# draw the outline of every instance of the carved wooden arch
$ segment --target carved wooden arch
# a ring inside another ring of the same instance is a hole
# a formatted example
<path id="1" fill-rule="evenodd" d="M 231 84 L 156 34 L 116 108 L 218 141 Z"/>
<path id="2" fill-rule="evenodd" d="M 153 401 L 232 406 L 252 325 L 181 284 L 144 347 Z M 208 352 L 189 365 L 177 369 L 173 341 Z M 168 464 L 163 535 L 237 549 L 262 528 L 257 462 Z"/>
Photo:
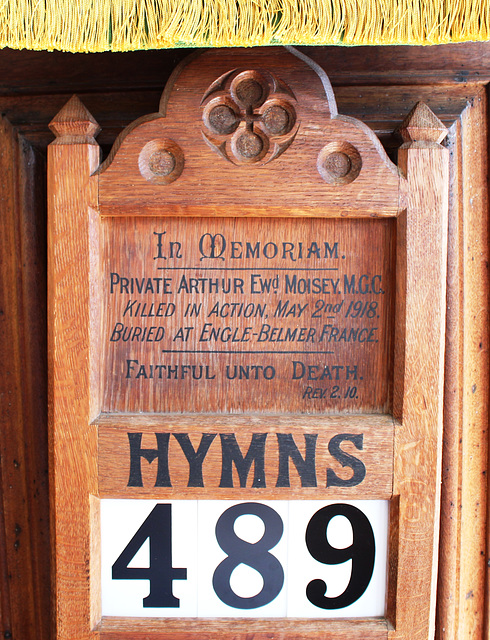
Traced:
<path id="1" fill-rule="evenodd" d="M 247 67 L 243 66 L 243 53 L 239 50 L 228 51 L 225 57 L 214 51 L 191 57 L 180 64 L 172 75 L 162 96 L 159 112 L 136 120 L 120 135 L 109 157 L 100 168 L 100 207 L 102 212 L 110 206 L 112 215 L 126 206 L 135 206 L 143 197 L 147 203 L 137 215 L 147 214 L 150 206 L 160 207 L 160 215 L 175 215 L 175 207 L 186 206 L 186 215 L 233 215 L 230 206 L 239 206 L 243 215 L 285 215 L 304 215 L 305 208 L 309 215 L 394 216 L 400 209 L 401 179 L 372 130 L 354 118 L 339 115 L 328 79 L 318 66 L 301 53 L 292 50 L 275 56 L 272 66 L 268 50 L 252 50 L 247 53 Z M 382 187 L 366 201 L 365 195 L 372 181 L 377 179 Z M 214 192 L 203 207 L 200 203 L 200 193 L 208 188 Z M 247 87 L 258 92 L 256 96 L 236 96 Z M 130 187 L 122 176 L 132 175 Z M 220 181 L 215 180 L 215 171 L 219 171 Z"/>

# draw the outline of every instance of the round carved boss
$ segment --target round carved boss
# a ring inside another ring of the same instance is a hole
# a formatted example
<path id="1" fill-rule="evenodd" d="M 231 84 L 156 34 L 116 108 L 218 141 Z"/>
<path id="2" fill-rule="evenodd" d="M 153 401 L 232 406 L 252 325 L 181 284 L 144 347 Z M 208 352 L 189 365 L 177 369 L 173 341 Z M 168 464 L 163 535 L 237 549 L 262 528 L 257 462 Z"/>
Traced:
<path id="1" fill-rule="evenodd" d="M 139 155 L 138 162 L 140 172 L 143 177 L 148 181 L 155 184 L 169 184 L 176 180 L 182 173 L 184 166 L 184 155 L 180 147 L 173 141 L 169 139 L 151 140 L 144 146 Z"/>
<path id="2" fill-rule="evenodd" d="M 354 146 L 347 142 L 333 142 L 326 145 L 321 151 L 317 160 L 317 168 L 321 176 L 327 183 L 339 185 L 352 183 L 358 176 L 362 167 L 362 160 L 360 154 Z"/>

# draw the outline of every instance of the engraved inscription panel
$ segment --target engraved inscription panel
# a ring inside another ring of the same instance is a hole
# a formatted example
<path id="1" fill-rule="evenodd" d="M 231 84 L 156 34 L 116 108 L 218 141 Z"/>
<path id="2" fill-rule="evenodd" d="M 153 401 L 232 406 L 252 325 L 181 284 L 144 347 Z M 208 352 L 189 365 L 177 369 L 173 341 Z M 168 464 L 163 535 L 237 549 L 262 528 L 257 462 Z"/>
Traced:
<path id="1" fill-rule="evenodd" d="M 394 228 L 392 220 L 261 219 L 111 218 L 102 222 L 103 360 L 101 375 L 103 411 L 132 412 L 268 412 L 385 411 L 389 408 L 394 292 Z"/>

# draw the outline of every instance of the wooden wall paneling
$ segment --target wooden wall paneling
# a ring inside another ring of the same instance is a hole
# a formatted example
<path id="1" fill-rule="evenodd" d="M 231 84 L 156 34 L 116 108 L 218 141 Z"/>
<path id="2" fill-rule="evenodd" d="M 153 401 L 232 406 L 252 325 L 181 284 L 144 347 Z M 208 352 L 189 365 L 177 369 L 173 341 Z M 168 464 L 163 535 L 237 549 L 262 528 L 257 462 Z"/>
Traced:
<path id="1" fill-rule="evenodd" d="M 56 577 L 53 587 L 54 601 L 55 637 L 82 640 L 98 637 L 90 631 L 94 613 L 91 603 L 93 581 L 90 580 L 91 523 L 97 516 L 90 511 L 90 494 L 97 496 L 96 465 L 96 426 L 90 426 L 89 328 L 90 324 L 90 244 L 94 241 L 89 206 L 96 206 L 97 197 L 96 182 L 89 177 L 99 164 L 99 148 L 93 137 L 99 126 L 78 99 L 74 96 L 50 124 L 57 139 L 49 146 L 48 169 L 48 310 L 49 315 L 48 350 L 51 376 L 49 381 L 50 441 L 50 480 L 52 531 L 56 551 L 52 561 Z"/>
<path id="2" fill-rule="evenodd" d="M 61 92 L 67 93 L 100 92 L 116 89 L 137 91 L 151 87 L 159 91 L 173 69 L 192 49 L 161 50 L 121 53 L 77 54 L 57 52 L 18 51 L 3 49 L 0 56 L 0 95 L 11 96 L 54 95 Z M 489 83 L 490 77 L 490 47 L 488 42 L 473 43 L 469 42 L 436 46 L 371 46 L 359 47 L 315 46 L 299 47 L 302 51 L 327 70 L 334 85 L 411 85 L 415 82 L 420 85 L 433 85 L 450 84 L 456 86 L 471 82 Z"/>
<path id="3" fill-rule="evenodd" d="M 399 165 L 409 182 L 407 209 L 399 218 L 399 245 L 397 253 L 397 295 L 395 359 L 394 417 L 401 423 L 395 432 L 395 460 L 394 495 L 399 497 L 399 533 L 396 611 L 390 615 L 397 627 L 390 633 L 390 639 L 424 639 L 433 637 L 435 625 L 435 592 L 437 575 L 438 513 L 440 498 L 440 472 L 442 441 L 442 401 L 444 352 L 448 193 L 448 151 L 439 144 L 448 132 L 425 105 L 419 103 L 409 115 L 401 128 L 404 143 L 399 152 Z"/>
<path id="4" fill-rule="evenodd" d="M 434 91 L 434 85 L 416 85 L 417 78 L 412 78 L 412 84 L 397 85 L 395 76 L 390 76 L 393 83 L 388 86 L 379 86 L 378 81 L 373 79 L 373 85 L 349 85 L 346 79 L 342 79 L 342 84 L 334 86 L 339 113 L 359 119 L 373 129 L 384 144 L 396 145 L 392 133 L 406 114 L 407 105 L 420 100 L 424 101 L 446 126 L 450 126 L 481 88 L 481 83 L 441 84 Z M 90 112 L 95 113 L 102 130 L 96 140 L 108 152 L 118 134 L 130 123 L 142 116 L 158 109 L 164 77 L 153 80 L 150 87 L 143 87 L 137 91 L 130 91 L 126 85 L 112 89 L 108 87 L 99 91 L 77 90 L 77 95 Z M 48 125 L 54 114 L 60 110 L 72 95 L 64 85 L 55 95 L 3 95 L 0 91 L 0 110 L 13 125 L 36 146 L 45 147 L 53 140 Z M 330 73 L 332 67 L 326 62 L 324 68 Z M 400 139 L 396 139 L 397 147 Z"/>
<path id="5" fill-rule="evenodd" d="M 139 115 L 155 108 L 162 81 L 162 70 L 173 65 L 185 52 L 171 51 L 171 62 L 166 56 L 168 52 L 141 52 L 133 54 L 99 54 L 95 56 L 4 50 L 0 53 L 1 83 L 0 92 L 8 101 L 1 109 L 29 139 L 42 149 L 50 136 L 45 126 L 49 119 L 65 101 L 67 94 L 59 100 L 58 92 L 86 90 L 91 93 L 95 105 L 99 91 L 116 90 L 111 98 L 99 100 L 99 105 L 113 103 L 107 110 L 109 130 L 104 122 L 104 131 L 112 130 L 104 143 L 109 145 L 116 130 Z M 468 84 L 468 80 L 485 83 L 489 81 L 487 60 L 490 56 L 490 45 L 486 43 L 468 43 L 438 47 L 372 47 L 347 49 L 332 47 L 308 48 L 304 51 L 323 65 L 336 85 L 355 86 L 358 92 L 346 91 L 349 112 L 342 102 L 342 86 L 336 89 L 341 111 L 357 117 L 371 118 L 367 104 L 376 97 L 372 92 L 368 101 L 363 92 L 363 84 L 406 86 L 405 100 L 425 99 L 444 122 L 449 125 L 446 108 L 451 108 L 447 96 L 456 91 L 458 105 L 466 102 L 465 91 L 470 104 L 478 88 Z M 139 112 L 119 120 L 119 97 L 128 87 L 138 88 L 129 98 L 139 95 L 139 88 L 150 87 Z M 29 441 L 33 459 L 39 461 L 45 441 L 42 436 L 43 409 L 40 405 Z M 46 600 L 49 582 L 42 570 L 38 588 L 45 593 L 37 599 L 43 614 L 39 619 L 45 624 L 48 618 Z M 388 109 L 384 120 L 378 120 L 377 129 L 389 136 L 390 122 L 398 121 L 401 115 Z M 25 383 L 19 393 L 37 392 L 42 386 L 42 376 L 36 376 L 35 381 Z M 29 501 L 29 508 L 42 511 L 46 494 L 42 487 L 35 501 Z M 39 548 L 32 553 L 41 567 L 46 558 L 46 545 L 39 541 Z M 21 601 L 22 618 L 27 618 L 25 597 L 12 587 L 11 598 Z M 472 274 L 468 278 L 483 302 L 482 290 Z M 37 533 L 33 531 L 32 540 L 40 540 L 48 529 L 43 525 Z M 445 629 L 445 612 L 439 612 L 438 629 Z M 481 360 L 485 355 L 477 348 L 474 356 Z M 6 341 L 8 348 L 1 353 L 10 353 L 14 346 Z M 465 605 L 476 607 L 471 595 Z M 466 266 L 470 275 L 473 262 L 468 259 Z M 466 331 L 471 328 L 471 316 L 467 316 Z M 455 617 L 459 605 L 451 599 Z M 478 276 L 485 282 L 485 270 L 481 269 Z M 481 217 L 473 221 L 483 224 L 485 217 L 481 212 Z M 483 384 L 486 374 L 484 366 L 480 373 Z M 387 96 L 379 106 L 390 105 Z M 461 589 L 462 598 L 472 591 Z M 467 530 L 467 539 L 471 540 L 471 525 Z M 7 599 L 7 590 L 2 588 L 2 598 Z M 465 181 L 472 172 L 467 168 L 464 177 Z M 39 637 L 41 626 L 37 628 L 35 638 Z M 10 268 L 3 261 L 1 270 Z M 449 106 L 439 109 L 438 105 L 444 103 Z M 439 86 L 433 90 L 429 86 L 434 83 Z M 37 281 L 37 289 L 42 281 L 42 275 Z M 451 473 L 458 466 L 450 464 Z M 4 499 L 9 500 L 10 493 L 6 492 Z M 99 114 L 94 105 L 94 112 L 99 120 Z M 468 118 L 467 123 L 479 121 Z M 476 394 L 483 387 L 478 384 Z M 442 94 L 440 85 L 446 85 Z M 446 629 L 446 638 L 452 637 Z M 91 99 L 88 92 L 84 99 Z M 470 205 L 465 215 L 472 210 Z"/>
<path id="6" fill-rule="evenodd" d="M 445 551 L 440 553 L 436 634 L 438 638 L 456 638 L 459 624 L 459 596 L 461 550 L 460 541 L 460 527 L 462 467 L 461 451 L 462 437 L 462 394 L 461 374 L 463 358 L 463 337 L 460 320 L 461 310 L 464 302 L 462 269 L 463 255 L 463 208 L 461 199 L 463 187 L 461 148 L 461 121 L 459 117 L 450 128 L 446 142 L 450 155 L 450 180 L 448 234 L 448 260 L 444 406 L 444 426 L 442 476 L 440 549 Z"/>
<path id="7" fill-rule="evenodd" d="M 487 140 L 487 107 L 486 92 L 482 89 L 453 125 L 448 142 L 452 158 L 451 169 L 450 246 L 448 266 L 448 310 L 446 340 L 446 363 L 442 501 L 437 638 L 484 638 L 485 583 L 488 571 L 487 560 L 486 520 L 488 451 L 488 296 L 481 294 L 488 289 Z"/>
<path id="8" fill-rule="evenodd" d="M 463 195 L 463 239 L 464 261 L 462 267 L 464 289 L 463 331 L 464 335 L 463 390 L 463 414 L 462 501 L 463 515 L 460 600 L 465 605 L 462 611 L 464 618 L 458 632 L 463 637 L 484 637 L 485 613 L 485 583 L 488 576 L 488 552 L 487 507 L 488 485 L 488 427 L 489 377 L 488 333 L 489 329 L 488 262 L 489 255 L 488 212 L 488 116 L 486 91 L 481 91 L 474 99 L 470 107 L 462 113 L 462 167 L 465 178 L 465 187 Z"/>
<path id="9" fill-rule="evenodd" d="M 45 253 L 43 167 L 42 159 L 5 119 L 0 119 L 0 174 L 0 265 L 1 269 L 0 350 L 2 361 L 2 375 L 0 379 L 0 394 L 2 410 L 0 414 L 0 565 L 2 577 L 0 604 L 0 626 L 2 637 L 48 640 L 50 631 L 49 606 L 50 567 L 49 562 L 49 520 L 47 490 L 47 440 L 45 360 Z"/>

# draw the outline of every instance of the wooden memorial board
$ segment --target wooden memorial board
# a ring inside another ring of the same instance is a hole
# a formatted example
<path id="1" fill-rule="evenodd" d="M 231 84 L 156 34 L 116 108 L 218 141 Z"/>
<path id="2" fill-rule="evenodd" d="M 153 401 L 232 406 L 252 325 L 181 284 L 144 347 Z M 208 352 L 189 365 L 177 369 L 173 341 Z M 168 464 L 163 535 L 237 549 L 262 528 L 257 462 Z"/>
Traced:
<path id="1" fill-rule="evenodd" d="M 418 105 L 404 124 L 399 168 L 391 163 L 374 134 L 360 122 L 338 114 L 329 79 L 317 65 L 295 50 L 207 51 L 177 68 L 163 94 L 159 112 L 136 121 L 121 135 L 108 159 L 100 165 L 96 122 L 75 96 L 50 124 L 57 138 L 49 148 L 50 354 L 50 406 L 57 638 L 177 640 L 211 638 L 292 638 L 407 639 L 433 636 L 440 470 L 447 196 L 447 151 L 439 144 L 446 131 L 425 105 Z"/>

